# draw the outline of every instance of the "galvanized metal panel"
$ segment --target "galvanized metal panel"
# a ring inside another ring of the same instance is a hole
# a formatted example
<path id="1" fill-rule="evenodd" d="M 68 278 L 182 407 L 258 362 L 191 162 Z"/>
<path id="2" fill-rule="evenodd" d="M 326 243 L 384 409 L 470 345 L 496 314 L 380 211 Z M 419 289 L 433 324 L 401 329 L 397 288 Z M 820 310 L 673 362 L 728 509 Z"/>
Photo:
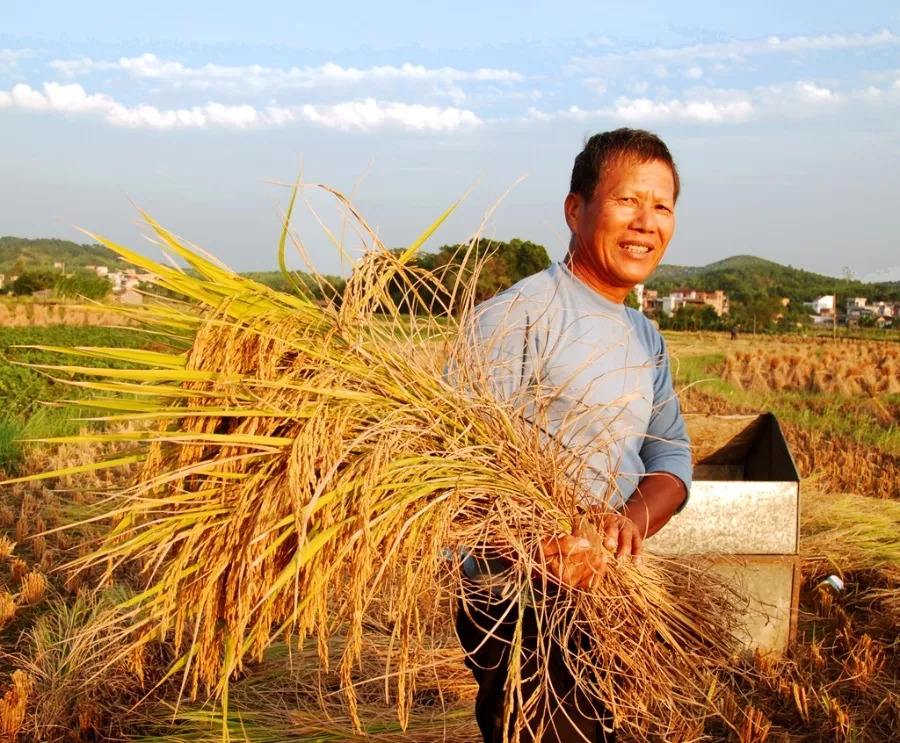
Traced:
<path id="1" fill-rule="evenodd" d="M 754 417 L 688 416 L 695 460 L 694 479 L 688 504 L 660 532 L 645 542 L 648 551 L 665 555 L 713 555 L 713 570 L 723 576 L 746 601 L 737 633 L 739 640 L 747 647 L 779 652 L 786 649 L 796 628 L 797 594 L 800 579 L 796 554 L 799 547 L 799 475 L 777 420 L 772 414 Z"/>
<path id="2" fill-rule="evenodd" d="M 647 551 L 665 555 L 709 554 L 742 555 L 792 555 L 798 551 L 798 528 L 799 486 L 796 482 L 716 481 L 699 480 L 693 483 L 689 500 L 683 511 L 673 517 L 663 529 L 645 542 Z"/>
<path id="3" fill-rule="evenodd" d="M 738 641 L 749 649 L 783 652 L 790 644 L 794 620 L 794 584 L 800 581 L 794 558 L 751 557 L 735 561 L 723 561 L 712 566 L 711 570 L 722 577 L 733 587 L 744 602 L 736 633 Z"/>

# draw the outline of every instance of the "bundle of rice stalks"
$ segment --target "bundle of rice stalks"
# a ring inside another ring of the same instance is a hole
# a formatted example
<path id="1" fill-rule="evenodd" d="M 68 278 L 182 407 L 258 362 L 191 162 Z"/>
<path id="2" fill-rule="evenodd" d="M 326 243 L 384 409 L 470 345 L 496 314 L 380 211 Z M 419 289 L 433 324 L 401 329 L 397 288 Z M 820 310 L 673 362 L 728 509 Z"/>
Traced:
<path id="1" fill-rule="evenodd" d="M 340 302 L 315 303 L 299 285 L 297 294 L 280 293 L 235 274 L 144 216 L 166 250 L 189 265 L 190 272 L 162 265 L 100 237 L 96 238 L 133 264 L 156 275 L 159 287 L 183 298 L 125 311 L 158 339 L 156 350 L 59 348 L 60 353 L 116 359 L 134 368 L 99 369 L 75 364 L 50 368 L 56 376 L 94 376 L 69 382 L 98 391 L 94 400 L 72 402 L 118 412 L 107 420 L 153 421 L 151 428 L 78 437 L 135 444 L 110 460 L 68 468 L 63 474 L 141 463 L 142 473 L 135 485 L 119 491 L 107 516 L 115 525 L 101 546 L 74 566 L 105 565 L 107 578 L 126 565 L 141 568 L 144 589 L 120 608 L 130 616 L 130 644 L 169 642 L 179 658 L 170 670 L 191 698 L 212 693 L 222 704 L 223 735 L 228 735 L 229 684 L 278 638 L 297 644 L 315 637 L 323 670 L 329 670 L 329 648 L 338 636 L 343 648 L 337 670 L 349 722 L 359 734 L 366 728 L 353 673 L 366 651 L 363 631 L 368 621 L 388 628 L 390 650 L 380 675 L 391 687 L 401 728 L 407 724 L 417 684 L 411 655 L 464 591 L 459 553 L 484 545 L 509 560 L 504 579 L 507 599 L 535 608 L 543 631 L 537 663 L 557 644 L 583 693 L 603 701 L 619 726 L 639 737 L 695 728 L 708 707 L 705 696 L 710 676 L 730 654 L 729 596 L 706 572 L 684 561 L 651 558 L 645 566 L 613 564 L 604 581 L 590 590 L 557 591 L 551 586 L 537 545 L 549 535 L 572 532 L 582 516 L 585 494 L 577 476 L 579 456 L 546 438 L 517 408 L 497 401 L 486 382 L 483 364 L 460 329 L 471 313 L 471 292 L 462 272 L 452 287 L 414 265 L 416 252 L 444 217 L 403 251 L 388 251 L 340 195 L 335 194 L 355 218 L 369 250 L 358 260 Z M 513 663 L 507 702 L 520 708 L 511 736 L 530 723 L 536 699 L 522 694 L 522 670 Z M 435 298 L 449 297 L 461 314 L 455 320 Z M 573 632 L 593 638 L 589 646 L 568 642 Z M 512 645 L 521 646 L 521 618 Z M 287 226 L 279 250 L 283 267 Z"/>

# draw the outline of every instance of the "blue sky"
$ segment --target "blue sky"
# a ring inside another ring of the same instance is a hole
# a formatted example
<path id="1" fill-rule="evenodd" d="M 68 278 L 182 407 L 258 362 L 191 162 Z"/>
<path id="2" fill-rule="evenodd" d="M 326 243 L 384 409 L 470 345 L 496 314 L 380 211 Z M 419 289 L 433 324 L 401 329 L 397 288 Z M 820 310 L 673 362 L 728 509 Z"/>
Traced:
<path id="1" fill-rule="evenodd" d="M 402 245 L 468 189 L 472 190 L 433 244 L 463 240 L 479 227 L 483 213 L 524 176 L 487 220 L 486 235 L 535 239 L 560 258 L 567 244 L 561 206 L 574 156 L 589 133 L 625 125 L 651 128 L 667 140 L 683 173 L 677 232 L 666 261 L 698 265 L 744 252 L 827 273 L 900 279 L 900 238 L 894 216 L 900 195 L 900 9 L 889 3 L 782 3 L 776 10 L 755 4 L 629 2 L 625 4 L 571 2 L 289 3 L 66 3 L 33 1 L 4 3 L 0 54 L 0 234 L 79 238 L 75 224 L 154 251 L 140 236 L 132 202 L 238 269 L 271 269 L 286 187 L 298 175 L 348 191 L 386 244 Z M 320 271 L 341 271 L 338 256 L 307 210 L 296 222 L 297 234 Z M 341 228 L 341 214 L 327 200 L 310 192 L 310 205 L 332 227 Z"/>

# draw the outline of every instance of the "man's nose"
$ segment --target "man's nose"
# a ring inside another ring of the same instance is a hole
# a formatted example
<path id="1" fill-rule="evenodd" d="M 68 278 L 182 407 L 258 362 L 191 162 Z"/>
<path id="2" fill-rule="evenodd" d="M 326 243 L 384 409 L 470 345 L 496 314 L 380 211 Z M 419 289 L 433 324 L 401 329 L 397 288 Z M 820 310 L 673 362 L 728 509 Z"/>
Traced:
<path id="1" fill-rule="evenodd" d="M 657 215 L 652 203 L 648 202 L 642 202 L 637 208 L 630 226 L 633 229 L 644 232 L 655 232 L 657 225 Z"/>

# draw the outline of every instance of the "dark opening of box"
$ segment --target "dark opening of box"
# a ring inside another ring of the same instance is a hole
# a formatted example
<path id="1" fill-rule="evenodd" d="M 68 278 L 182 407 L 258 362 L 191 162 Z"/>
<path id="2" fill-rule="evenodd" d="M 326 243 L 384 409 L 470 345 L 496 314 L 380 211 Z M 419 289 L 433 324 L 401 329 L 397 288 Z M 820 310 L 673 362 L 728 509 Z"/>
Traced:
<path id="1" fill-rule="evenodd" d="M 694 480 L 733 481 L 799 481 L 799 475 L 778 421 L 772 413 L 765 413 L 755 418 L 744 428 L 719 448 L 699 460 L 694 467 Z"/>

